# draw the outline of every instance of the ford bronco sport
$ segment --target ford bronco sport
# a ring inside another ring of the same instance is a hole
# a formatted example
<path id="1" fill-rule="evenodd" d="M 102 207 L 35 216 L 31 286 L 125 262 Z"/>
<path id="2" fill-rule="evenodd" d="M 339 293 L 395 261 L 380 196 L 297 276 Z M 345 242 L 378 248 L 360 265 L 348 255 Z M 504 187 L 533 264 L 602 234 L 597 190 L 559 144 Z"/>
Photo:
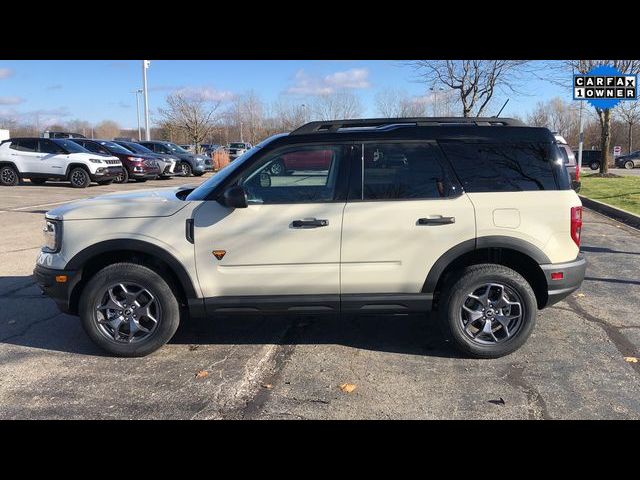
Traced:
<path id="1" fill-rule="evenodd" d="M 114 355 L 139 356 L 153 352 L 172 338 L 183 315 L 214 317 L 222 313 L 401 313 L 435 311 L 447 336 L 467 355 L 488 358 L 505 355 L 522 346 L 534 327 L 538 310 L 559 301 L 581 286 L 587 264 L 579 253 L 582 214 L 581 202 L 572 188 L 553 134 L 545 128 L 528 127 L 515 120 L 498 118 L 418 118 L 311 122 L 290 133 L 271 136 L 199 186 L 110 194 L 51 209 L 45 216 L 45 245 L 37 260 L 35 276 L 44 292 L 56 300 L 63 310 L 79 315 L 84 328 L 93 341 Z M 286 164 L 286 172 L 276 169 L 271 167 L 276 163 Z"/>

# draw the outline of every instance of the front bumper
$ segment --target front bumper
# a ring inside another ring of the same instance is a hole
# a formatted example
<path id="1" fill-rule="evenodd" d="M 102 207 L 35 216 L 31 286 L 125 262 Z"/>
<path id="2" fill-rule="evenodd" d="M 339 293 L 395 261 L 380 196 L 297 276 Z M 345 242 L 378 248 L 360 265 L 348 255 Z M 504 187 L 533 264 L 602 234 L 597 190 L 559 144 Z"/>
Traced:
<path id="1" fill-rule="evenodd" d="M 115 179 L 119 175 L 120 175 L 124 167 L 120 166 L 114 166 L 110 167 L 102 167 L 97 169 L 95 173 L 90 175 L 91 180 L 95 182 L 98 181 L 111 180 Z"/>
<path id="2" fill-rule="evenodd" d="M 555 264 L 540 265 L 547 281 L 548 289 L 548 299 L 545 307 L 552 305 L 560 301 L 578 289 L 581 285 L 584 279 L 586 270 L 586 260 L 582 255 L 578 255 L 575 261 Z M 562 273 L 562 278 L 556 280 L 551 278 L 551 273 Z"/>
<path id="3" fill-rule="evenodd" d="M 45 267 L 37 264 L 32 274 L 36 282 L 41 289 L 43 293 L 54 300 L 58 306 L 60 310 L 66 313 L 76 313 L 70 311 L 71 294 L 74 288 L 81 279 L 80 271 L 53 269 Z M 66 281 L 62 281 L 62 276 L 66 277 Z"/>

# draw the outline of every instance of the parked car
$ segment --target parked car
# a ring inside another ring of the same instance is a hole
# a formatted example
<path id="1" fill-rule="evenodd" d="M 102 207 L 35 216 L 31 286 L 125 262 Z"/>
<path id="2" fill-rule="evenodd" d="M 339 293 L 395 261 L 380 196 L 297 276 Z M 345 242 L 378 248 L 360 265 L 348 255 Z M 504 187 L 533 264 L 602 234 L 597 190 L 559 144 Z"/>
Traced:
<path id="1" fill-rule="evenodd" d="M 286 153 L 272 163 L 269 172 L 273 176 L 290 175 L 296 172 L 328 171 L 332 159 L 330 151 L 324 150 L 308 150 L 310 151 Z"/>
<path id="2" fill-rule="evenodd" d="M 447 336 L 466 355 L 485 358 L 504 356 L 522 346 L 533 330 L 539 309 L 556 303 L 580 287 L 587 263 L 579 253 L 582 221 L 582 204 L 570 185 L 553 136 L 547 128 L 527 127 L 517 120 L 497 118 L 393 119 L 311 122 L 290 133 L 272 136 L 199 186 L 107 195 L 62 205 L 45 214 L 46 241 L 33 272 L 40 287 L 66 311 L 78 315 L 88 336 L 104 350 L 119 356 L 143 356 L 156 350 L 174 336 L 183 312 L 194 317 L 238 313 L 404 313 L 434 310 Z M 270 174 L 272 164 L 286 155 L 304 160 L 308 151 L 323 152 L 331 161 L 323 175 L 275 177 Z"/>
<path id="3" fill-rule="evenodd" d="M 176 175 L 176 166 L 180 160 L 176 157 L 171 155 L 156 153 L 140 144 L 134 142 L 120 141 L 114 141 L 114 142 L 130 151 L 132 153 L 146 155 L 155 157 L 158 162 L 161 172 L 159 178 L 166 179 Z"/>
<path id="4" fill-rule="evenodd" d="M 191 144 L 182 144 L 184 145 L 179 145 L 180 147 L 181 148 L 189 152 L 190 153 L 195 154 L 196 152 L 196 146 Z"/>
<path id="5" fill-rule="evenodd" d="M 582 150 L 582 166 L 589 166 L 591 170 L 599 170 L 602 160 L 602 151 L 598 150 Z M 574 150 L 573 152 L 576 159 L 578 159 L 578 151 Z"/>
<path id="6" fill-rule="evenodd" d="M 614 161 L 616 167 L 621 168 L 632 169 L 636 167 L 640 167 L 640 151 L 636 151 L 629 154 L 617 157 Z"/>
<path id="7" fill-rule="evenodd" d="M 251 144 L 247 142 L 233 142 L 228 145 L 227 149 L 230 159 L 230 160 L 234 160 L 238 157 L 243 154 L 251 148 L 253 148 Z"/>
<path id="8" fill-rule="evenodd" d="M 140 144 L 151 150 L 155 153 L 166 154 L 177 157 L 180 161 L 178 167 L 185 176 L 200 176 L 209 171 L 213 171 L 212 159 L 204 155 L 197 155 L 190 153 L 174 143 L 166 141 L 141 141 Z"/>
<path id="9" fill-rule="evenodd" d="M 3 141 L 0 145 L 0 184 L 7 186 L 16 185 L 20 179 L 27 178 L 36 185 L 42 185 L 48 180 L 68 180 L 73 188 L 86 188 L 92 182 L 104 185 L 111 183 L 122 171 L 122 162 L 114 156 L 100 156 L 90 152 L 68 139 L 52 139 L 29 137 L 20 137 Z"/>
<path id="10" fill-rule="evenodd" d="M 208 156 L 210 156 L 216 151 L 221 148 L 222 148 L 220 145 L 216 144 L 201 144 L 201 148 L 203 149 L 203 153 Z"/>
<path id="11" fill-rule="evenodd" d="M 42 134 L 42 138 L 86 138 L 85 136 L 78 133 L 69 132 L 53 131 L 44 131 Z"/>
<path id="12" fill-rule="evenodd" d="M 92 152 L 98 154 L 115 156 L 121 160 L 123 168 L 120 174 L 115 180 L 116 183 L 127 183 L 129 179 L 133 179 L 137 182 L 144 182 L 157 178 L 161 173 L 157 158 L 153 155 L 133 154 L 128 150 L 112 141 L 106 140 L 72 139 L 70 141 L 74 142 Z"/>
<path id="13" fill-rule="evenodd" d="M 577 192 L 579 192 L 581 188 L 581 182 L 579 174 L 579 170 L 577 167 L 577 161 L 573 152 L 562 135 L 553 132 L 564 164 L 568 173 L 572 187 Z"/>

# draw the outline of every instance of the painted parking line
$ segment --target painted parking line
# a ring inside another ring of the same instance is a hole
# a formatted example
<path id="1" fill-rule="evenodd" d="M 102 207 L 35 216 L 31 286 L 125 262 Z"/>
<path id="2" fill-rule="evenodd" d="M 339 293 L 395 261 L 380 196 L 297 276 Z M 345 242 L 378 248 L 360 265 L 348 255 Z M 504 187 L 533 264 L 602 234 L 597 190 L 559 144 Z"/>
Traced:
<path id="1" fill-rule="evenodd" d="M 56 202 L 41 204 L 33 205 L 16 208 L 10 209 L 0 209 L 0 213 L 15 212 L 41 207 L 59 205 L 67 203 L 69 203 L 76 200 L 68 200 L 64 201 Z"/>

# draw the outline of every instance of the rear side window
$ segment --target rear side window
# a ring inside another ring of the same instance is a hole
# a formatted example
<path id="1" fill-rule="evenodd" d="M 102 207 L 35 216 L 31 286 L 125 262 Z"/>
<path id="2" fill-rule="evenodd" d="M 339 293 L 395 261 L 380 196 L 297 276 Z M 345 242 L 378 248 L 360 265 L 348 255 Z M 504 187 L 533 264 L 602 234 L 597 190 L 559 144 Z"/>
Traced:
<path id="1" fill-rule="evenodd" d="M 361 150 L 354 162 L 354 171 L 351 176 L 352 180 L 349 195 L 349 200 L 399 200 L 434 199 L 450 197 L 457 193 L 450 174 L 441 160 L 441 154 L 437 148 L 430 144 L 399 143 L 364 144 L 364 151 Z"/>
<path id="2" fill-rule="evenodd" d="M 29 152 L 38 152 L 38 143 L 37 139 L 21 139 L 16 142 L 15 149 L 13 143 L 11 147 L 18 151 Z"/>
<path id="3" fill-rule="evenodd" d="M 560 158 L 556 146 L 549 144 L 537 144 L 525 143 L 521 144 L 459 143 L 452 143 L 441 142 L 441 147 L 449 159 L 466 192 L 502 192 L 548 190 L 557 190 L 559 186 L 556 179 L 563 176 L 554 174 L 554 168 L 565 169 L 559 162 Z"/>

